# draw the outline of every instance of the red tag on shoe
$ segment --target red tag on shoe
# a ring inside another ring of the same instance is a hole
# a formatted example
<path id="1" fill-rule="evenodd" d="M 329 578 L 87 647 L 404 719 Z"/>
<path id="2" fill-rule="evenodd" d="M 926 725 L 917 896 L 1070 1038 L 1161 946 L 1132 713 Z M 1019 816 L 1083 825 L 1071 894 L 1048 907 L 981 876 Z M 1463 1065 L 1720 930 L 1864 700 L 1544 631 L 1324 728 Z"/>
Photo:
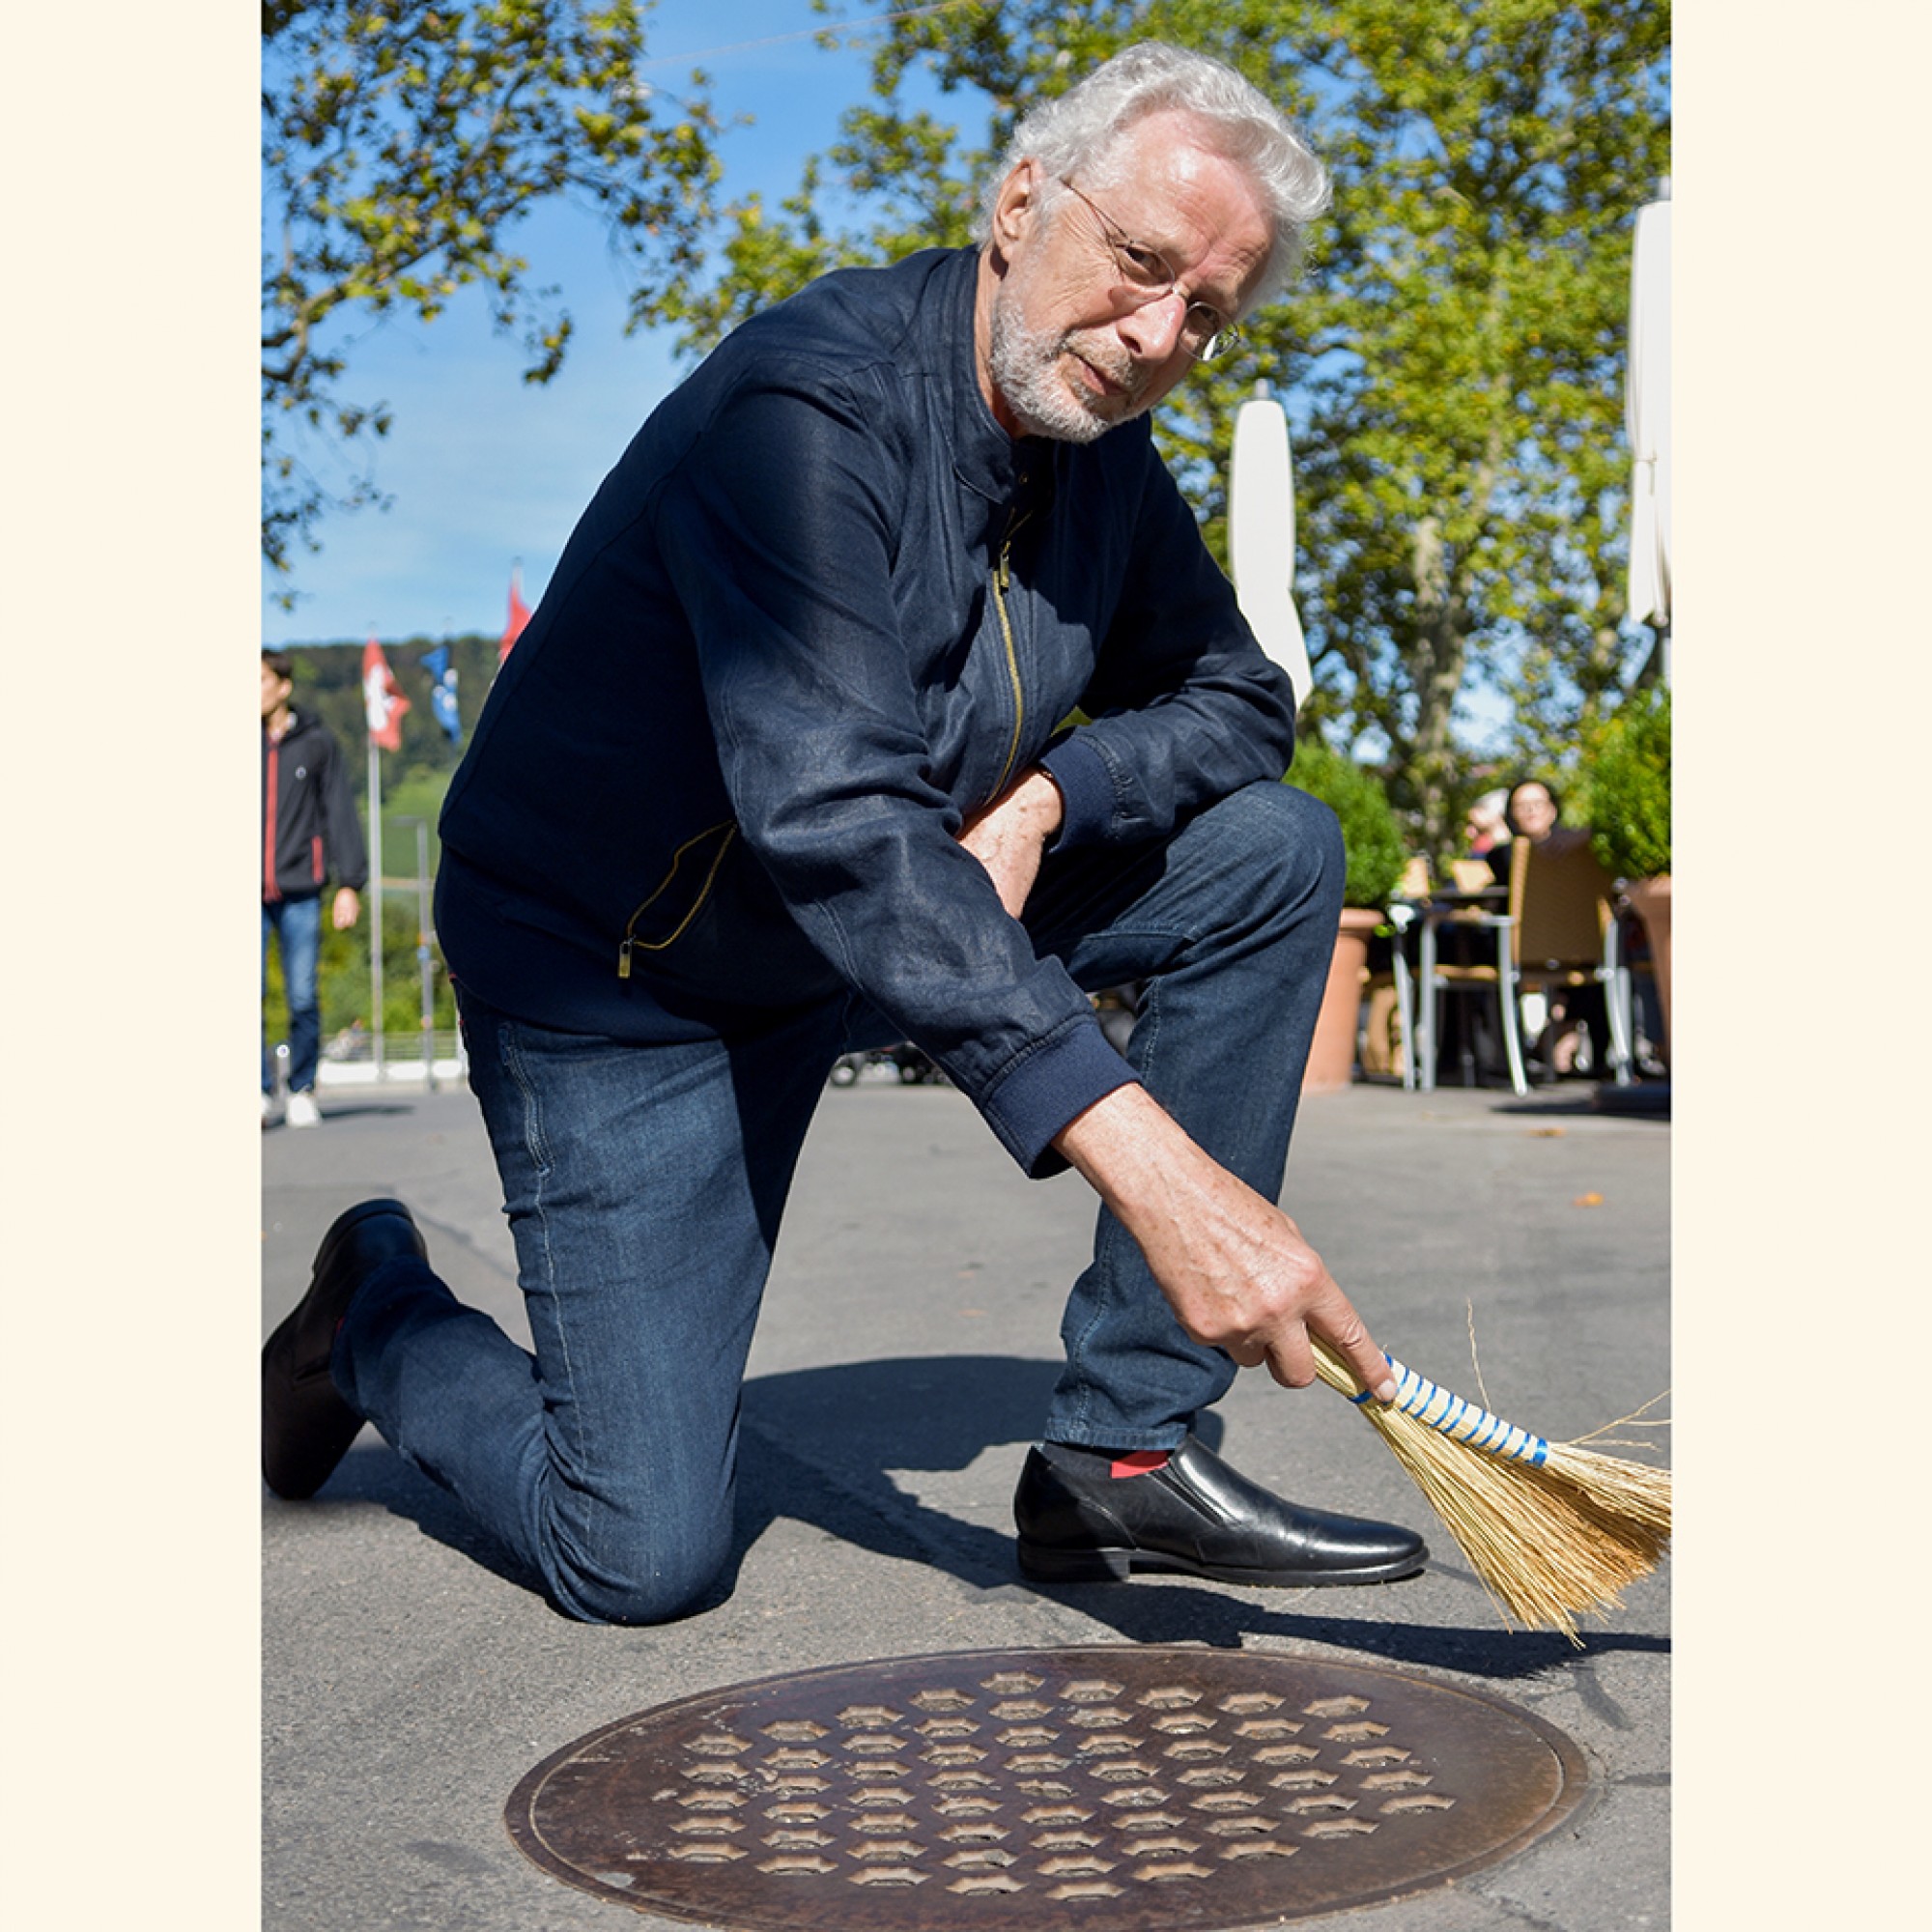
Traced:
<path id="1" fill-rule="evenodd" d="M 1124 1452 L 1114 1459 L 1110 1465 L 1110 1475 L 1116 1479 L 1127 1478 L 1154 1471 L 1165 1466 L 1169 1461 L 1171 1452 L 1161 1451 Z"/>

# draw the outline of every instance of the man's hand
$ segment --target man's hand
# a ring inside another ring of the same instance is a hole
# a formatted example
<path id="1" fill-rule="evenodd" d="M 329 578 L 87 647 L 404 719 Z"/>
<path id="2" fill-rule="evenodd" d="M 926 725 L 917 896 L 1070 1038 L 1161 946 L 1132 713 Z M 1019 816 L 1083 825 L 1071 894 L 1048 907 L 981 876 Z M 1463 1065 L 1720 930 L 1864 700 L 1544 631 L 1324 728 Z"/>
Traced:
<path id="1" fill-rule="evenodd" d="M 1044 849 L 1061 827 L 1065 808 L 1058 788 L 1047 775 L 1035 766 L 1002 796 L 965 821 L 957 841 L 982 863 L 1010 917 L 1019 918 L 1037 873 Z"/>
<path id="2" fill-rule="evenodd" d="M 1385 1402 L 1396 1395 L 1388 1365 L 1351 1304 L 1290 1217 L 1210 1158 L 1140 1087 L 1128 1085 L 1104 1096 L 1062 1130 L 1053 1143 L 1095 1188 L 1136 1240 L 1185 1332 L 1197 1342 L 1221 1349 L 1244 1368 L 1265 1363 L 1277 1383 L 1301 1388 L 1317 1378 L 1309 1334 L 1321 1336 L 1348 1362 L 1360 1384 Z"/>
<path id="3" fill-rule="evenodd" d="M 336 930 L 345 930 L 354 926 L 359 916 L 359 895 L 352 889 L 343 886 L 335 893 L 331 909 L 332 923 Z"/>

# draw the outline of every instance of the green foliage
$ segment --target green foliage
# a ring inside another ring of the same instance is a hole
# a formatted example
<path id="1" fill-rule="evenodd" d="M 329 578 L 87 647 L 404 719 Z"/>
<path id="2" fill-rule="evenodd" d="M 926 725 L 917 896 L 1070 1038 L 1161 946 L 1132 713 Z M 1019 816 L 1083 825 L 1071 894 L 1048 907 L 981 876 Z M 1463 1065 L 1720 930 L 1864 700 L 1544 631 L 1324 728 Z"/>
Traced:
<path id="1" fill-rule="evenodd" d="M 327 911 L 332 893 L 325 897 L 318 974 L 318 995 L 324 1046 L 354 1024 L 369 1027 L 372 987 L 369 950 L 373 895 L 364 895 L 362 917 L 354 928 L 337 932 Z M 384 910 L 384 1016 L 385 1060 L 408 1059 L 420 1036 L 421 992 L 416 906 L 412 895 L 386 894 Z M 288 1017 L 279 949 L 271 941 L 263 1008 L 264 1037 L 271 1044 L 287 1038 Z M 456 1027 L 454 996 L 440 951 L 431 943 L 433 1028 L 446 1032 Z"/>
<path id="2" fill-rule="evenodd" d="M 1595 853 L 1614 877 L 1634 881 L 1666 875 L 1671 870 L 1671 700 L 1667 689 L 1652 688 L 1633 695 L 1592 739 L 1585 774 L 1585 804 Z"/>
<path id="3" fill-rule="evenodd" d="M 1406 862 L 1407 850 L 1401 827 L 1380 778 L 1331 747 L 1316 730 L 1304 729 L 1297 738 L 1293 767 L 1286 781 L 1329 806 L 1340 822 L 1347 855 L 1345 904 L 1355 907 L 1381 907 L 1394 895 Z"/>
<path id="4" fill-rule="evenodd" d="M 422 823 L 427 852 L 427 874 L 433 879 L 440 856 L 437 823 L 452 773 L 448 770 L 433 771 L 417 769 L 393 784 L 384 783 L 383 802 L 384 853 L 383 871 L 385 878 L 399 887 L 416 878 L 418 870 L 418 832 L 414 820 Z M 372 848 L 372 875 L 375 868 L 375 856 Z"/>
<path id="5" fill-rule="evenodd" d="M 1023 105 L 1063 89 L 1131 39 L 1163 38 L 1223 58 L 1301 121 L 1335 177 L 1335 212 L 1315 227 L 1301 287 L 1244 322 L 1250 340 L 1235 356 L 1198 367 L 1161 409 L 1156 435 L 1198 503 L 1218 554 L 1234 407 L 1265 376 L 1286 395 L 1296 444 L 1297 599 L 1319 680 L 1304 716 L 1387 738 L 1391 792 L 1434 851 L 1454 845 L 1464 790 L 1457 712 L 1478 675 L 1505 686 L 1517 701 L 1519 759 L 1568 766 L 1582 728 L 1614 704 L 1631 674 L 1624 585 L 1628 470 L 1621 422 L 1630 253 L 1635 212 L 1668 169 L 1669 11 L 1643 0 L 991 0 L 893 23 L 873 56 L 873 100 L 848 110 L 838 146 L 809 162 L 801 192 L 772 216 L 755 202 L 733 208 L 718 283 L 705 297 L 660 306 L 696 348 L 821 268 L 972 235 L 978 193 Z M 908 105 L 902 81 L 918 66 L 962 104 L 961 124 L 950 127 Z"/>
<path id="6" fill-rule="evenodd" d="M 1379 728 L 1391 745 L 1401 802 L 1417 810 L 1433 843 L 1451 832 L 1455 707 L 1480 667 L 1517 697 L 1517 753 L 1526 762 L 1559 761 L 1629 675 L 1623 570 L 1629 464 L 1621 438 L 1631 242 L 1636 210 L 1668 168 L 1668 13 L 1642 0 L 1349 0 L 1282 10 L 1289 33 L 1337 91 L 1318 100 L 1311 133 L 1336 174 L 1336 213 L 1321 231 L 1307 294 L 1292 302 L 1311 354 L 1297 475 L 1310 573 L 1300 611 L 1320 658 L 1335 664 L 1338 709 L 1351 731 Z"/>
<path id="7" fill-rule="evenodd" d="M 540 204 L 573 202 L 606 222 L 613 250 L 644 281 L 676 283 L 694 270 L 720 170 L 713 147 L 717 127 L 696 72 L 689 100 L 641 78 L 643 7 L 635 0 L 264 0 L 263 28 L 262 551 L 279 571 L 291 571 L 297 543 L 316 550 L 315 527 L 327 507 L 381 500 L 365 473 L 334 500 L 300 457 L 305 435 L 353 441 L 387 432 L 387 406 L 348 400 L 338 386 L 349 366 L 342 323 L 402 311 L 431 321 L 469 284 L 484 288 L 499 329 L 522 331 L 526 382 L 546 382 L 563 362 L 573 325 L 554 289 L 531 287 L 529 262 L 513 247 L 516 226 Z"/>

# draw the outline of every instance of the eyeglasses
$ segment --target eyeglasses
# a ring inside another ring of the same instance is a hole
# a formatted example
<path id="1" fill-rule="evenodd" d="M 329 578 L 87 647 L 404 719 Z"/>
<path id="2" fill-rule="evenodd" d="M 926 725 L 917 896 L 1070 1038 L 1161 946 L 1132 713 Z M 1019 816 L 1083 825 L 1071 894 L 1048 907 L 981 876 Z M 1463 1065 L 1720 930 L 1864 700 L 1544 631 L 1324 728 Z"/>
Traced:
<path id="1" fill-rule="evenodd" d="M 1160 251 L 1134 240 L 1070 180 L 1061 176 L 1061 183 L 1094 213 L 1115 262 L 1119 278 L 1113 295 L 1131 297 L 1130 308 L 1145 307 L 1175 293 L 1179 279 Z M 1179 339 L 1179 345 L 1194 360 L 1208 360 L 1227 353 L 1243 339 L 1239 328 L 1209 304 L 1194 301 L 1185 308 Z"/>

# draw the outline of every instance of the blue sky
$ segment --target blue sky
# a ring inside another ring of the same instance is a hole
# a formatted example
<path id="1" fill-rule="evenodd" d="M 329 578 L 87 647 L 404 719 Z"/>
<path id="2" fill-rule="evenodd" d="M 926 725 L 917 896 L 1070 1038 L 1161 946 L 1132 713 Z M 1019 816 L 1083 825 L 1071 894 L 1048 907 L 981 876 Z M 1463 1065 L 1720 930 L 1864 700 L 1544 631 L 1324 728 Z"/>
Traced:
<path id="1" fill-rule="evenodd" d="M 261 628 L 268 643 L 499 632 L 505 620 L 510 569 L 520 559 L 526 600 L 534 605 L 582 509 L 639 424 L 678 376 L 667 334 L 622 334 L 627 290 L 594 219 L 559 209 L 531 219 L 523 232 L 535 281 L 560 283 L 577 327 L 567 362 L 548 385 L 525 385 L 517 338 L 493 330 L 482 292 L 470 289 L 432 325 L 400 319 L 357 328 L 343 394 L 391 406 L 395 426 L 373 449 L 373 476 L 394 506 L 329 515 L 320 526 L 321 552 L 298 554 L 292 612 L 272 601 L 285 582 L 263 570 Z M 666 86 L 676 88 L 701 54 L 721 120 L 750 114 L 752 127 L 728 129 L 722 145 L 727 197 L 757 189 L 773 201 L 796 188 L 801 161 L 834 140 L 839 112 L 866 93 L 866 54 L 849 46 L 829 54 L 805 36 L 826 24 L 806 0 L 662 0 L 648 22 L 649 45 Z M 892 0 L 850 0 L 844 16 L 860 22 L 886 12 Z"/>

